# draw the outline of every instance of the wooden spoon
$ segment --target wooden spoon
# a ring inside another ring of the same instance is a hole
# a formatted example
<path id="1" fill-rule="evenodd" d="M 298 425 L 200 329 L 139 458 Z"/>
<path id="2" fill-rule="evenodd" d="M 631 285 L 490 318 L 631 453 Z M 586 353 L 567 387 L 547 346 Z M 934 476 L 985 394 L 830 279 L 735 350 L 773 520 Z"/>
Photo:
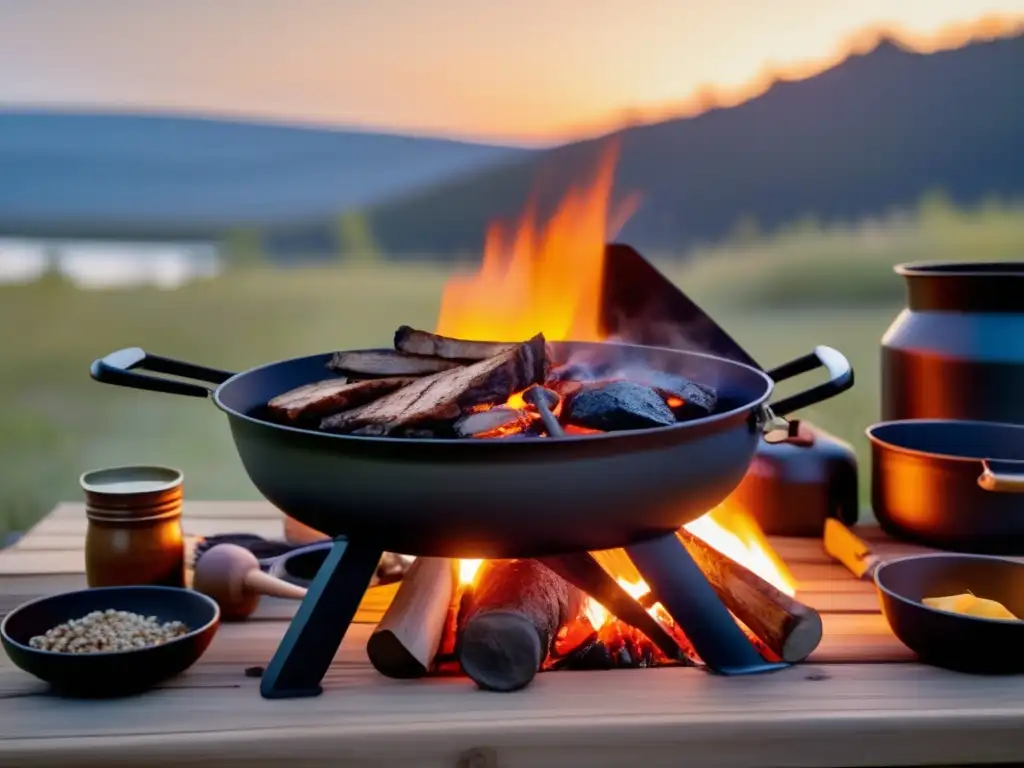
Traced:
<path id="1" fill-rule="evenodd" d="M 248 617 L 256 608 L 262 595 L 288 599 L 302 600 L 306 594 L 306 588 L 289 583 L 263 572 L 255 555 L 241 546 L 225 543 L 213 547 L 199 558 L 195 565 L 192 588 L 209 596 L 217 602 L 225 620 L 240 620 Z"/>

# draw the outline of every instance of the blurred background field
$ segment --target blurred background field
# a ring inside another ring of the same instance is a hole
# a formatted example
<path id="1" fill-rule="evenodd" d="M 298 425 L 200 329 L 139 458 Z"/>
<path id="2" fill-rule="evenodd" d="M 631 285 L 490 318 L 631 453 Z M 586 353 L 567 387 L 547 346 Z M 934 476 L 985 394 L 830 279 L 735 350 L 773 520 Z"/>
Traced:
<path id="1" fill-rule="evenodd" d="M 282 267 L 265 263 L 256 249 L 247 255 L 244 242 L 235 244 L 215 274 L 183 280 L 171 287 L 122 287 L 89 291 L 56 270 L 0 286 L 0 328 L 5 329 L 0 368 L 0 533 L 26 529 L 60 500 L 78 498 L 77 476 L 86 469 L 111 464 L 154 462 L 183 468 L 189 497 L 217 499 L 258 497 L 237 461 L 224 418 L 210 402 L 102 386 L 88 379 L 88 365 L 95 357 L 125 346 L 139 346 L 156 353 L 235 371 L 273 360 L 335 349 L 389 344 L 394 327 L 403 324 L 433 328 L 445 279 L 456 268 L 450 263 L 391 261 L 377 252 L 372 259 L 326 253 L 314 265 Z M 855 367 L 857 383 L 850 392 L 802 415 L 857 447 L 864 490 L 868 476 L 865 428 L 878 418 L 879 339 L 903 303 L 903 283 L 891 270 L 896 262 L 927 259 L 1007 260 L 1024 256 L 1024 204 L 990 202 L 967 209 L 956 208 L 940 195 L 929 195 L 915 208 L 846 226 L 822 226 L 808 219 L 766 236 L 741 223 L 729 239 L 682 253 L 647 254 L 680 286 L 698 301 L 767 368 L 806 352 L 818 343 L 844 351 Z"/>

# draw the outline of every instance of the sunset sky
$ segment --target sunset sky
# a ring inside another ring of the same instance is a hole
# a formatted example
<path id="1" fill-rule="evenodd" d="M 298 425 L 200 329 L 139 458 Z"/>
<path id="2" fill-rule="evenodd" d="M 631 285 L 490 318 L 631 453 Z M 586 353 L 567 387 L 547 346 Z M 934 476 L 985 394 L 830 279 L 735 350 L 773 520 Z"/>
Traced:
<path id="1" fill-rule="evenodd" d="M 631 112 L 648 116 L 682 104 L 707 85 L 735 89 L 771 71 L 803 72 L 808 64 L 822 65 L 847 47 L 854 33 L 881 24 L 923 36 L 986 16 L 1024 20 L 1024 0 L 611 0 L 139 0 L 0 0 L 0 105 L 47 105 L 174 110 L 531 143 L 548 142 L 612 126 Z"/>

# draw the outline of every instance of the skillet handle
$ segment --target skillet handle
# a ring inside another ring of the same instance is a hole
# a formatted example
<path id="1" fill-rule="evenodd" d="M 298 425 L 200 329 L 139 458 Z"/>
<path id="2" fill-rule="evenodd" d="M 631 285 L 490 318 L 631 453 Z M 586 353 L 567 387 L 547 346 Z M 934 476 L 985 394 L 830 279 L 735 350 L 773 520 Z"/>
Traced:
<path id="1" fill-rule="evenodd" d="M 1024 461 L 998 460 L 987 459 L 982 461 L 983 470 L 977 481 L 978 485 L 986 491 L 1016 493 L 1024 493 Z"/>
<path id="2" fill-rule="evenodd" d="M 776 383 L 813 370 L 817 368 L 825 368 L 829 374 L 829 380 L 823 383 L 770 404 L 772 412 L 777 416 L 784 416 L 795 411 L 831 398 L 851 388 L 854 383 L 854 373 L 851 365 L 843 354 L 829 346 L 817 346 L 812 352 L 766 372 Z"/>
<path id="3" fill-rule="evenodd" d="M 210 387 L 171 379 L 135 373 L 132 369 L 140 369 L 219 385 L 233 376 L 232 373 L 146 353 L 142 348 L 134 347 L 116 351 L 94 361 L 90 367 L 90 375 L 96 381 L 106 384 L 156 392 L 203 398 L 207 397 L 214 391 Z"/>

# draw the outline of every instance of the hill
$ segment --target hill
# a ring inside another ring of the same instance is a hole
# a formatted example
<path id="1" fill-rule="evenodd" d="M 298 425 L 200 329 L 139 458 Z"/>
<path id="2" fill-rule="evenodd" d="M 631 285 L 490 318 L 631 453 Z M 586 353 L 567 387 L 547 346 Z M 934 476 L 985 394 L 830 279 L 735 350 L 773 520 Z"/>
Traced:
<path id="1" fill-rule="evenodd" d="M 615 188 L 618 193 L 641 192 L 644 202 L 619 238 L 645 248 L 677 250 L 727 235 L 741 219 L 754 220 L 763 231 L 808 215 L 830 221 L 853 220 L 916 201 L 922 194 L 941 187 L 955 203 L 970 204 L 988 195 L 1012 197 L 1024 194 L 1024 91 L 1020 87 L 1020 73 L 1024 72 L 1024 35 L 928 54 L 913 53 L 886 39 L 868 53 L 851 56 L 835 67 L 802 81 L 778 82 L 760 96 L 738 106 L 712 110 L 695 117 L 630 128 L 611 134 L 622 142 Z M 588 178 L 603 138 L 560 147 L 466 175 L 371 208 L 367 215 L 380 248 L 395 253 L 449 252 L 479 249 L 488 220 L 517 215 L 538 182 L 540 211 L 548 210 L 572 182 Z"/>
<path id="2" fill-rule="evenodd" d="M 330 216 L 343 209 L 375 203 L 401 192 L 432 184 L 451 175 L 494 165 L 526 154 L 526 150 L 428 138 L 193 118 L 113 114 L 0 111 L 0 232 L 20 234 L 157 233 L 179 234 L 213 232 L 241 222 L 270 222 Z"/>

